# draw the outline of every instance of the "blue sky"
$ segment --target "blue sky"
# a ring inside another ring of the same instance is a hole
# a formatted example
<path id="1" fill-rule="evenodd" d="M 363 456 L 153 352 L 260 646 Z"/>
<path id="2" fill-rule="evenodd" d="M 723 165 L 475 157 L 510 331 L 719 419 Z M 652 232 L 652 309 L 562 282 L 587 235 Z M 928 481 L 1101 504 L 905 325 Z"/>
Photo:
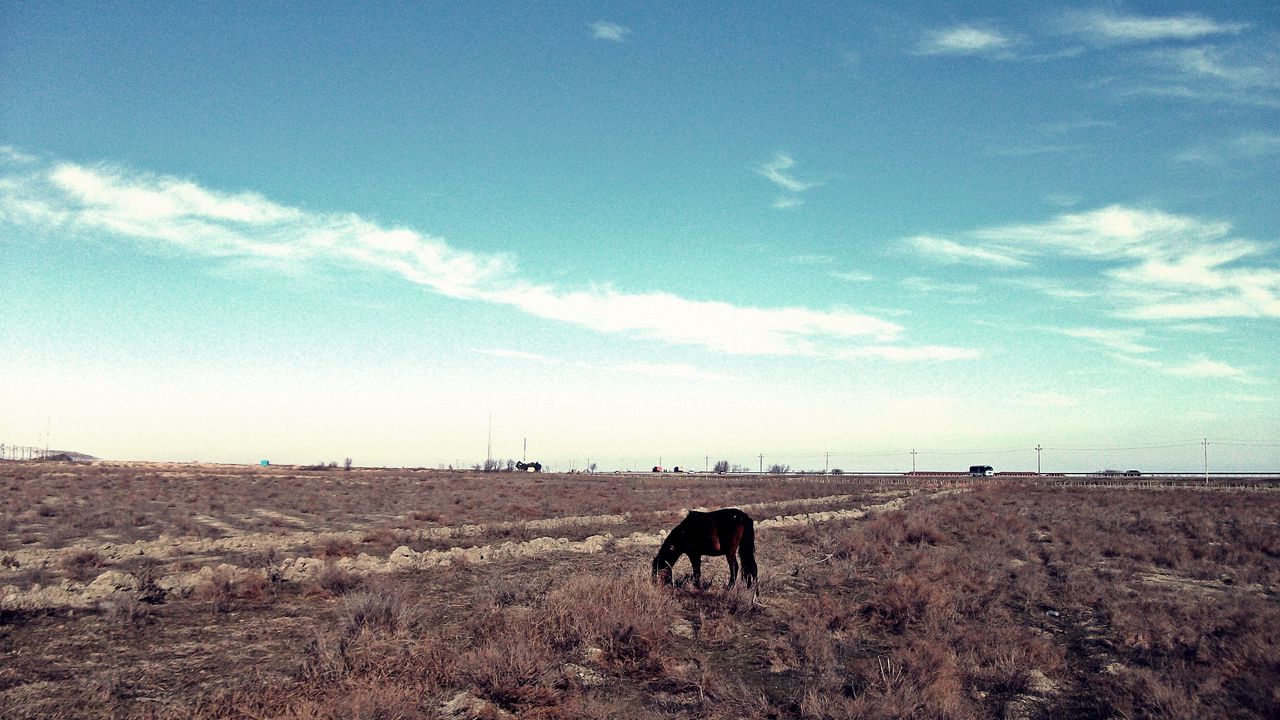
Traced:
<path id="1" fill-rule="evenodd" d="M 494 456 L 534 455 L 559 468 L 731 463 L 884 470 L 937 468 L 988 462 L 1004 470 L 1033 468 L 1039 443 L 1045 470 L 1200 469 L 1207 436 L 1212 470 L 1280 468 L 1280 394 L 1275 347 L 1280 336 L 1280 12 L 1273 3 L 1098 3 L 1051 9 L 1019 3 L 731 4 L 0 3 L 0 304 L 8 327 L 0 337 L 0 442 L 66 447 L 110 458 L 302 462 L 349 457 L 369 465 L 467 465 L 484 459 L 491 413 Z"/>

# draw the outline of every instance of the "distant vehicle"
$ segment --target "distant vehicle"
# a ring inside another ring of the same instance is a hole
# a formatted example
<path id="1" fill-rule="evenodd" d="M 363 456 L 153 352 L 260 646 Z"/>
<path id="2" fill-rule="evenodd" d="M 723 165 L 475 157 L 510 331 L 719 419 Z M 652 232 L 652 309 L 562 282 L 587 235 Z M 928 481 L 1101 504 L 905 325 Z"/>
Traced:
<path id="1" fill-rule="evenodd" d="M 1139 470 L 1135 469 L 1132 469 L 1125 471 L 1124 475 L 1130 477 L 1139 477 L 1143 474 Z"/>
<path id="2" fill-rule="evenodd" d="M 975 465 L 969 467 L 969 474 L 974 477 L 989 477 L 994 475 L 994 470 L 992 466 L 986 465 Z"/>
<path id="3" fill-rule="evenodd" d="M 660 466 L 653 466 L 652 471 L 654 473 L 661 473 L 665 472 L 663 468 Z"/>
<path id="4" fill-rule="evenodd" d="M 542 467 L 541 463 L 536 461 L 527 463 L 519 460 L 516 464 L 516 469 L 522 472 L 536 472 L 540 473 L 542 471 Z"/>

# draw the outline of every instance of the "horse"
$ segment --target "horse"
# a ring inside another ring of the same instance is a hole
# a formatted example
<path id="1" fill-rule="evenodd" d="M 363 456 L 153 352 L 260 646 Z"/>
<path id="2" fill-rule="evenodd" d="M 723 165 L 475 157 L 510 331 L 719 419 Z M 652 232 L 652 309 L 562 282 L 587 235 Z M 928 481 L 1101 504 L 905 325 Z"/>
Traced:
<path id="1" fill-rule="evenodd" d="M 745 512 L 736 508 L 727 508 L 709 512 L 691 511 L 666 537 L 652 563 L 652 576 L 655 581 L 662 572 L 664 584 L 671 584 L 674 564 L 682 554 L 687 554 L 692 565 L 694 585 L 700 587 L 701 556 L 725 555 L 729 568 L 728 588 L 734 586 L 738 574 L 740 557 L 743 577 L 748 587 L 752 587 L 757 579 L 758 569 L 754 554 L 754 521 Z"/>

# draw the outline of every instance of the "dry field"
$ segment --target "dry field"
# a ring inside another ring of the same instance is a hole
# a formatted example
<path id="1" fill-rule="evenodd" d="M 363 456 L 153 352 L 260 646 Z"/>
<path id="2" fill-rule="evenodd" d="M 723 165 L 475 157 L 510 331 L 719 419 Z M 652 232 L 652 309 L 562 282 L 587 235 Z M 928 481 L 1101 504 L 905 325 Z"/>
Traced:
<path id="1" fill-rule="evenodd" d="M 1280 492 L 1050 488 L 991 480 L 960 488 L 843 478 L 834 483 L 693 476 L 583 476 L 114 464 L 85 466 L 0 463 L 0 717 L 275 718 L 844 718 L 1280 718 Z M 653 587 L 647 568 L 661 536 L 688 508 L 742 506 L 756 518 L 762 594 L 724 590 L 725 563 L 713 557 L 703 566 L 708 588 L 691 588 L 683 560 L 676 589 Z"/>

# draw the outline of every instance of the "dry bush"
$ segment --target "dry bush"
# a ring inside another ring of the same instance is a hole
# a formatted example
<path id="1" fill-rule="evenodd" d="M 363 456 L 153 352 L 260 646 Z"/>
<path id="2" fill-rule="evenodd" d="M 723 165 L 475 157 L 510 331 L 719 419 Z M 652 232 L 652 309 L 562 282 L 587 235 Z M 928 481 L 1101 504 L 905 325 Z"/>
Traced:
<path id="1" fill-rule="evenodd" d="M 74 551 L 63 556 L 59 562 L 60 567 L 72 580 L 84 581 L 96 575 L 98 570 L 107 563 L 98 551 L 90 549 Z"/>
<path id="2" fill-rule="evenodd" d="M 152 621 L 154 613 L 152 606 L 132 593 L 117 593 L 116 595 L 102 602 L 100 608 L 108 619 L 113 622 L 124 626 L 135 627 L 142 626 Z"/>
<path id="3" fill-rule="evenodd" d="M 340 596 L 362 587 L 364 583 L 363 579 L 358 576 L 334 563 L 330 562 L 325 564 L 316 578 L 312 587 L 313 592 L 335 596 Z"/>
<path id="4" fill-rule="evenodd" d="M 672 621 L 680 616 L 680 606 L 671 590 L 654 585 L 646 575 L 634 574 L 626 576 L 607 578 L 575 576 L 551 592 L 546 598 L 542 623 L 549 642 L 565 651 L 586 647 L 601 648 L 608 660 L 622 667 L 649 666 L 667 646 Z"/>
<path id="5" fill-rule="evenodd" d="M 320 558 L 329 559 L 352 556 L 356 554 L 356 550 L 354 542 L 350 539 L 346 537 L 333 535 L 327 535 L 321 537 L 318 541 L 318 553 Z"/>
<path id="6" fill-rule="evenodd" d="M 219 567 L 213 571 L 210 577 L 196 587 L 194 595 L 197 599 L 209 602 L 213 611 L 217 613 L 229 612 L 238 601 L 256 604 L 262 604 L 274 599 L 274 590 L 270 582 L 261 573 L 251 572 L 237 575 L 231 568 Z"/>
<path id="7" fill-rule="evenodd" d="M 341 610 L 342 623 L 349 635 L 356 635 L 367 632 L 382 633 L 394 633 L 407 626 L 411 618 L 409 605 L 403 594 L 393 586 L 387 583 L 368 584 L 367 589 L 347 594 L 343 599 Z"/>
<path id="8" fill-rule="evenodd" d="M 505 708 L 515 710 L 530 706 L 551 704 L 557 697 L 556 685 L 561 675 L 558 654 L 537 629 L 525 623 L 506 623 L 501 631 L 481 641 L 474 647 L 460 655 L 457 660 L 457 672 L 475 693 Z"/>

